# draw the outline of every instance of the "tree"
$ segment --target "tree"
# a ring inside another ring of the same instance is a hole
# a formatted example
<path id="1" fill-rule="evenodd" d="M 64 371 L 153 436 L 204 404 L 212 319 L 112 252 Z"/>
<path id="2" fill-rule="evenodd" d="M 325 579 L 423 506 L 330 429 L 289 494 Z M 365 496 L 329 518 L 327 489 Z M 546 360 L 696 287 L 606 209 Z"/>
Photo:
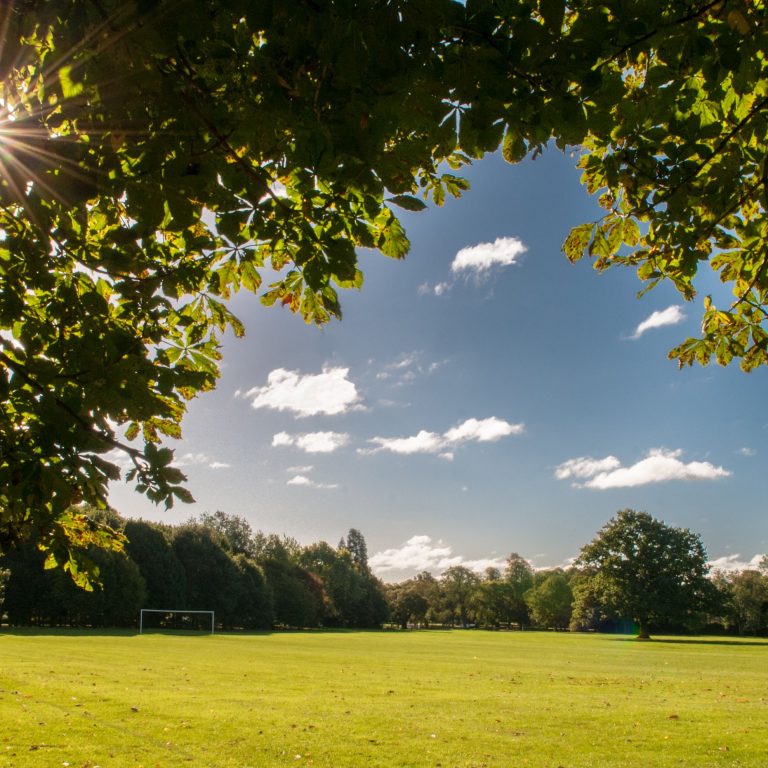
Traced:
<path id="1" fill-rule="evenodd" d="M 172 542 L 174 553 L 184 569 L 186 588 L 186 600 L 183 608 L 190 610 L 215 610 L 216 619 L 225 626 L 231 626 L 237 617 L 235 611 L 238 598 L 236 587 L 240 575 L 233 561 L 227 552 L 220 536 L 212 530 L 203 526 L 192 524 L 188 524 L 175 529 Z"/>
<path id="2" fill-rule="evenodd" d="M 225 304 L 235 290 L 260 292 L 265 269 L 277 272 L 260 297 L 320 324 L 341 314 L 337 290 L 362 285 L 355 248 L 372 248 L 401 259 L 410 246 L 394 209 L 420 210 L 468 188 L 460 166 L 499 148 L 511 163 L 541 152 L 550 144 L 577 147 L 588 193 L 598 195 L 605 217 L 574 228 L 563 246 L 569 258 L 593 257 L 598 270 L 617 264 L 631 265 L 649 286 L 670 279 L 686 299 L 693 299 L 698 266 L 706 261 L 735 292 L 733 304 L 721 309 L 705 298 L 701 339 L 687 339 L 670 354 L 682 363 L 740 360 L 746 370 L 768 362 L 766 184 L 768 77 L 766 6 L 750 0 L 627 3 L 542 0 L 520 5 L 487 0 L 399 0 L 389 3 L 204 1 L 200 0 L 55 0 L 3 6 L 0 100 L 4 112 L 0 185 L 0 548 L 35 532 L 57 562 L 71 563 L 93 532 L 90 522 L 66 513 L 75 502 L 105 506 L 108 482 L 121 474 L 112 451 L 126 456 L 138 491 L 165 505 L 191 497 L 163 437 L 177 438 L 188 399 L 213 387 L 219 374 L 219 337 L 228 327 L 241 336 L 243 327 Z"/>
<path id="3" fill-rule="evenodd" d="M 768 630 L 768 577 L 757 570 L 748 569 L 731 573 L 721 573 L 715 582 L 723 594 L 726 623 L 735 627 L 739 634 L 760 634 Z"/>
<path id="4" fill-rule="evenodd" d="M 345 548 L 349 553 L 353 561 L 361 570 L 368 570 L 368 562 L 367 545 L 363 534 L 357 529 L 351 528 L 348 533 Z"/>
<path id="5" fill-rule="evenodd" d="M 407 629 L 410 622 L 425 622 L 429 604 L 424 594 L 413 581 L 413 579 L 399 584 L 392 584 L 387 586 L 386 595 L 392 619 L 403 629 Z"/>
<path id="6" fill-rule="evenodd" d="M 534 573 L 530 563 L 517 553 L 513 551 L 507 559 L 504 572 L 504 579 L 511 589 L 509 610 L 507 620 L 517 622 L 522 628 L 528 620 L 528 608 L 524 597 L 526 593 L 534 584 Z"/>
<path id="7" fill-rule="evenodd" d="M 534 624 L 543 628 L 566 629 L 569 625 L 572 610 L 573 596 L 567 577 L 560 571 L 556 571 L 546 575 L 544 579 L 526 593 L 525 598 Z"/>
<path id="8" fill-rule="evenodd" d="M 329 626 L 359 626 L 359 608 L 365 597 L 365 576 L 355 567 L 350 553 L 346 550 L 337 551 L 323 541 L 304 548 L 299 558 L 300 565 L 318 576 L 322 581 L 327 600 L 323 618 L 323 623 Z"/>
<path id="9" fill-rule="evenodd" d="M 605 613 L 634 620 L 639 627 L 638 638 L 648 639 L 651 625 L 662 623 L 684 625 L 705 608 L 713 587 L 707 578 L 708 568 L 706 552 L 700 538 L 686 529 L 671 527 L 645 513 L 624 509 L 605 524 L 596 537 L 582 549 L 574 565 L 585 570 L 590 592 L 599 602 Z"/>
<path id="10" fill-rule="evenodd" d="M 245 629 L 267 629 L 271 627 L 274 619 L 273 602 L 273 595 L 266 582 L 265 576 L 261 568 L 244 554 L 236 554 L 233 559 L 238 572 L 238 581 L 233 585 L 236 595 L 233 623 Z"/>
<path id="11" fill-rule="evenodd" d="M 171 542 L 173 534 L 168 527 L 142 520 L 126 520 L 124 530 L 127 541 L 125 547 L 126 553 L 139 568 L 146 587 L 144 604 L 140 607 L 159 609 L 174 609 L 186 606 L 186 577 L 184 568 L 176 555 Z"/>
<path id="12" fill-rule="evenodd" d="M 315 627 L 319 625 L 326 609 L 326 597 L 321 579 L 309 571 L 285 559 L 277 558 L 270 558 L 260 563 L 273 596 L 274 619 L 275 623 L 289 627 Z"/>
<path id="13" fill-rule="evenodd" d="M 238 515 L 230 514 L 220 511 L 213 513 L 204 513 L 194 522 L 214 530 L 221 536 L 226 547 L 231 554 L 242 554 L 252 558 L 256 556 L 256 548 L 253 530 L 248 521 Z"/>
<path id="14" fill-rule="evenodd" d="M 454 623 L 457 619 L 461 627 L 466 627 L 470 622 L 470 613 L 475 604 L 480 579 L 476 573 L 463 566 L 452 566 L 445 571 L 440 578 L 441 594 L 443 605 Z"/>

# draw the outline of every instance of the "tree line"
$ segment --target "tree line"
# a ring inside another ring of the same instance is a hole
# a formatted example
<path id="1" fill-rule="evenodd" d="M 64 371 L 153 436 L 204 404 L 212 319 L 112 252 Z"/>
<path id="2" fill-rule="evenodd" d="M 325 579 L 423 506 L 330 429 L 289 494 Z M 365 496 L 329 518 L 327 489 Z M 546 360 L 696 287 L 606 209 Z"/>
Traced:
<path id="1" fill-rule="evenodd" d="M 482 576 L 461 565 L 450 567 L 438 579 L 426 572 L 401 583 L 386 586 L 392 617 L 401 627 L 439 624 L 501 628 L 634 632 L 646 639 L 651 631 L 688 632 L 731 632 L 741 634 L 768 634 L 768 556 L 764 556 L 757 569 L 710 573 L 706 552 L 699 537 L 688 530 L 669 526 L 646 513 L 627 509 L 618 512 L 580 552 L 573 564 L 565 568 L 534 570 L 526 559 L 514 552 L 507 559 L 504 568 L 488 568 Z"/>
<path id="2" fill-rule="evenodd" d="M 521 554 L 511 553 L 503 568 L 487 568 L 482 575 L 460 564 L 449 568 L 437 577 L 426 571 L 400 583 L 384 584 L 370 571 L 365 537 L 354 528 L 334 547 L 323 541 L 303 546 L 293 538 L 255 532 L 244 518 L 218 511 L 175 526 L 121 518 L 117 513 L 92 511 L 126 538 L 122 552 L 92 546 L 87 554 L 98 568 L 100 585 L 90 591 L 82 589 L 60 569 L 44 569 L 44 555 L 31 540 L 20 545 L 0 560 L 0 603 L 10 624 L 90 626 L 135 626 L 140 608 L 214 610 L 221 628 L 266 629 L 278 626 L 373 628 L 389 623 L 404 629 L 429 626 L 592 631 L 635 631 L 645 639 L 651 631 L 768 634 L 768 555 L 756 567 L 739 571 L 711 573 L 700 537 L 686 529 L 671 527 L 644 512 L 625 509 L 613 516 L 569 567 L 535 570 Z"/>
<path id="3" fill-rule="evenodd" d="M 89 511 L 125 537 L 122 552 L 91 546 L 87 554 L 98 571 L 99 582 L 90 590 L 82 589 L 61 568 L 45 569 L 44 555 L 33 540 L 25 541 L 2 557 L 0 567 L 6 571 L 4 609 L 10 624 L 61 626 L 136 626 L 140 608 L 171 610 L 213 610 L 221 628 L 264 629 L 275 627 L 379 627 L 389 615 L 381 584 L 368 568 L 366 544 L 363 535 L 354 528 L 335 548 L 323 541 L 304 547 L 290 537 L 254 532 L 243 518 L 221 512 L 208 513 L 177 526 L 121 518 L 116 512 Z"/>

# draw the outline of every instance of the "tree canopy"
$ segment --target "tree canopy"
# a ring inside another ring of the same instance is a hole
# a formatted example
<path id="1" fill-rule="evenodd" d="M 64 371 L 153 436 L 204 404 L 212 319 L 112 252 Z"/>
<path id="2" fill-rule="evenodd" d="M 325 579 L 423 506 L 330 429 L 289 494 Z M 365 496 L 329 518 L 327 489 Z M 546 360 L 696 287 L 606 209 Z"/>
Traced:
<path id="1" fill-rule="evenodd" d="M 640 638 L 648 638 L 651 625 L 672 622 L 684 622 L 706 608 L 713 587 L 707 578 L 708 567 L 706 552 L 699 536 L 687 530 L 666 525 L 647 513 L 626 509 L 617 513 L 601 530 L 593 541 L 583 547 L 574 565 L 585 570 L 586 577 L 576 587 L 582 594 L 581 604 L 592 602 L 597 604 L 607 616 L 630 619 L 637 623 Z M 587 594 L 592 600 L 583 600 Z"/>
<path id="2" fill-rule="evenodd" d="M 234 291 L 247 290 L 319 324 L 342 315 L 337 290 L 362 286 L 357 249 L 373 249 L 400 259 L 410 248 L 396 208 L 417 211 L 467 189 L 460 167 L 498 148 L 513 163 L 554 145 L 576 149 L 588 194 L 598 195 L 606 214 L 571 231 L 563 247 L 571 260 L 589 256 L 600 271 L 616 264 L 633 266 L 648 287 L 670 279 L 686 299 L 694 298 L 696 270 L 706 261 L 734 291 L 733 302 L 721 307 L 705 298 L 701 338 L 686 340 L 670 353 L 680 364 L 739 361 L 748 370 L 768 362 L 767 322 L 768 82 L 765 3 L 760 0 L 704 0 L 700 2 L 553 0 L 397 0 L 383 3 L 221 0 L 51 0 L 4 5 L 0 68 L 0 549 L 34 532 L 55 561 L 77 569 L 69 545 L 107 542 L 110 534 L 86 516 L 69 511 L 76 502 L 105 505 L 108 482 L 121 474 L 111 451 L 127 455 L 137 489 L 159 504 L 191 499 L 163 437 L 178 437 L 188 399 L 214 386 L 219 372 L 219 341 L 224 330 L 244 331 L 225 303 Z"/>

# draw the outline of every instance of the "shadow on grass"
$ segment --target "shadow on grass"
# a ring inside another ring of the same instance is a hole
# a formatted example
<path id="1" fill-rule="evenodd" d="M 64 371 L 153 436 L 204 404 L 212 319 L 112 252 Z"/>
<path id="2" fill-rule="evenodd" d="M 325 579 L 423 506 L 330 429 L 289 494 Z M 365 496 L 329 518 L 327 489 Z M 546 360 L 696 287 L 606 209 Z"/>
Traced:
<path id="1" fill-rule="evenodd" d="M 768 639 L 753 638 L 747 639 L 737 637 L 729 638 L 682 638 L 652 637 L 648 639 L 639 640 L 633 636 L 614 637 L 613 641 L 626 642 L 636 642 L 640 644 L 706 645 L 736 647 L 753 646 L 768 647 Z"/>
<path id="2" fill-rule="evenodd" d="M 29 637 L 135 637 L 144 636 L 149 637 L 161 635 L 165 636 L 193 638 L 209 638 L 213 635 L 209 631 L 160 629 L 149 629 L 140 634 L 137 628 L 118 629 L 114 628 L 83 628 L 39 627 L 1 627 L 0 636 Z M 213 636 L 223 635 L 236 636 L 261 636 L 273 634 L 274 631 L 224 631 L 216 632 Z"/>
<path id="3" fill-rule="evenodd" d="M 31 637 L 130 637 L 143 635 L 148 637 L 160 635 L 166 636 L 196 638 L 210 638 L 212 634 L 208 631 L 161 628 L 145 629 L 144 633 L 139 633 L 138 628 L 58 627 L 6 627 L 0 627 L 0 636 Z M 250 637 L 297 634 L 303 635 L 310 634 L 347 634 L 380 633 L 388 630 L 372 629 L 342 628 L 289 628 L 279 627 L 267 630 L 245 630 L 237 629 L 217 630 L 213 636 Z"/>

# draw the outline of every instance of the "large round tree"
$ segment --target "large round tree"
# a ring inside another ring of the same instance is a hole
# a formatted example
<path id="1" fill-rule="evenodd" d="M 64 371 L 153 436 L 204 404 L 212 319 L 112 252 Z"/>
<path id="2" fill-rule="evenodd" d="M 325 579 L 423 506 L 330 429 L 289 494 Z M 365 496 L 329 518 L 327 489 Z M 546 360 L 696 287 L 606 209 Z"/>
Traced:
<path id="1" fill-rule="evenodd" d="M 581 551 L 575 565 L 589 574 L 582 585 L 599 604 L 605 614 L 634 620 L 638 626 L 638 638 L 648 639 L 651 626 L 655 624 L 684 623 L 704 607 L 711 585 L 707 577 L 708 568 L 706 551 L 699 537 L 687 529 L 671 527 L 644 512 L 626 509 L 617 513 Z"/>

